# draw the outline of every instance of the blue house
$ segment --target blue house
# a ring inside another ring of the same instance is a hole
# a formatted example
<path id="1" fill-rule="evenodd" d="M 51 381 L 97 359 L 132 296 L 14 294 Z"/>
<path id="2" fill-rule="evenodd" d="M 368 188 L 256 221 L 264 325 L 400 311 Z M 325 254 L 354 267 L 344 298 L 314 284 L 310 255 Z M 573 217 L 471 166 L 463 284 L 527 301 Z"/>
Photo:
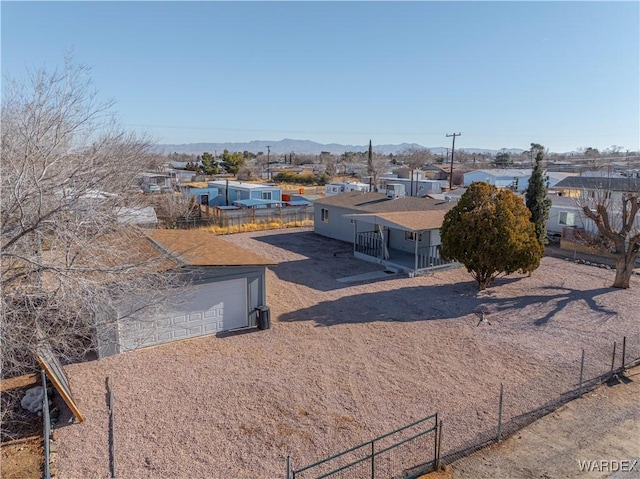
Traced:
<path id="1" fill-rule="evenodd" d="M 202 184 L 189 184 L 185 185 L 187 194 L 194 196 L 197 203 L 201 205 L 216 206 L 235 206 L 243 208 L 250 208 L 273 207 L 282 205 L 282 190 L 278 187 L 269 185 L 223 180 L 217 180 Z"/>

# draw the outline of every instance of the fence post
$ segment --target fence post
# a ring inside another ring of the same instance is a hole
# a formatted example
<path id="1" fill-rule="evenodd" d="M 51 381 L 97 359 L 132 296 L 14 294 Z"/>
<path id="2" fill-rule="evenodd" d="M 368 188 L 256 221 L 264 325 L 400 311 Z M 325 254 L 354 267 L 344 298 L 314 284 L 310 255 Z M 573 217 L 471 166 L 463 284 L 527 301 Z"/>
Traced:
<path id="1" fill-rule="evenodd" d="M 50 431 L 51 427 L 50 422 L 50 418 L 47 389 L 46 375 L 44 370 L 41 370 L 41 376 L 43 391 L 43 402 L 42 409 L 43 413 L 44 435 L 44 479 L 50 479 L 51 475 L 50 470 Z"/>
<path id="2" fill-rule="evenodd" d="M 578 397 L 582 397 L 583 376 L 584 370 L 585 351 L 586 350 L 582 349 L 581 364 L 580 370 L 579 387 Z"/>
<path id="3" fill-rule="evenodd" d="M 503 401 L 503 383 L 500 383 L 500 392 L 499 403 L 498 420 L 498 424 L 497 441 L 499 442 L 501 441 L 502 423 Z"/>
<path id="4" fill-rule="evenodd" d="M 441 419 L 440 421 L 437 428 L 437 452 L 435 460 L 435 466 L 434 470 L 436 471 L 440 470 L 441 445 L 442 437 L 442 426 L 443 422 Z"/>
<path id="5" fill-rule="evenodd" d="M 623 339 L 622 350 L 621 369 L 624 370 L 625 368 L 625 362 L 626 344 L 626 336 L 624 336 Z"/>
<path id="6" fill-rule="evenodd" d="M 110 377 L 107 377 L 107 381 L 109 397 L 109 412 L 110 416 L 109 421 L 109 446 L 110 464 L 110 468 L 111 478 L 115 478 L 116 476 L 115 442 L 115 424 L 114 403 L 114 399 L 112 386 L 111 382 Z"/>
<path id="7" fill-rule="evenodd" d="M 375 479 L 375 441 L 372 440 L 371 443 L 371 479 Z"/>
<path id="8" fill-rule="evenodd" d="M 290 457 L 288 454 L 286 457 L 286 479 L 290 479 Z"/>
<path id="9" fill-rule="evenodd" d="M 616 343 L 614 340 L 613 347 L 613 352 L 611 366 L 611 373 L 614 369 L 615 363 L 616 347 Z"/>

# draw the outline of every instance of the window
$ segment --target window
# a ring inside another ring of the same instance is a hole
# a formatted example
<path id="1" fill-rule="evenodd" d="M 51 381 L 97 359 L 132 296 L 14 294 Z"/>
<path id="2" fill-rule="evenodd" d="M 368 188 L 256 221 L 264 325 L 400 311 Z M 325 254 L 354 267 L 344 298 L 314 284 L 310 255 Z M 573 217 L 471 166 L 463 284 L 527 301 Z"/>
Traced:
<path id="1" fill-rule="evenodd" d="M 265 200 L 272 200 L 272 192 L 270 191 L 263 191 L 262 194 L 262 199 Z"/>
<path id="2" fill-rule="evenodd" d="M 201 195 L 200 196 L 200 204 L 203 205 L 208 205 L 209 203 L 209 195 L 205 194 Z"/>
<path id="3" fill-rule="evenodd" d="M 575 226 L 575 214 L 570 212 L 560 212 L 559 217 L 559 224 L 562 225 L 571 226 Z"/>
<path id="4" fill-rule="evenodd" d="M 409 241 L 415 241 L 416 239 L 416 233 L 411 231 L 406 231 L 405 234 L 405 239 Z M 420 234 L 417 234 L 417 240 L 420 241 L 422 240 L 422 233 L 418 233 Z"/>
<path id="5" fill-rule="evenodd" d="M 322 208 L 321 211 L 321 216 L 322 222 L 327 223 L 329 222 L 329 210 L 327 209 Z"/>

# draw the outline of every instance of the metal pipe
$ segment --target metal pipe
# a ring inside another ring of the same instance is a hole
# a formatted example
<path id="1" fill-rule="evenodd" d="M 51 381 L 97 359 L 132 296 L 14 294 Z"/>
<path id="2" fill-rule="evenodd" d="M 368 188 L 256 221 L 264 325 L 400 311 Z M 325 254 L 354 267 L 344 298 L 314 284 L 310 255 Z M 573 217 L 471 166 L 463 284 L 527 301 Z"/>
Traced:
<path id="1" fill-rule="evenodd" d="M 584 371 L 585 349 L 582 349 L 581 364 L 580 370 L 579 387 L 579 397 L 582 397 L 583 375 Z"/>
<path id="2" fill-rule="evenodd" d="M 46 377 L 45 371 L 41 369 L 41 376 L 43 391 L 43 402 L 42 409 L 43 413 L 44 429 L 44 479 L 50 479 L 51 475 L 50 468 L 50 432 L 51 428 L 50 421 L 50 416 L 48 400 Z"/>
<path id="3" fill-rule="evenodd" d="M 501 441 L 502 425 L 503 402 L 503 383 L 500 383 L 500 390 L 499 405 L 498 420 L 498 424 L 497 441 L 499 442 Z"/>

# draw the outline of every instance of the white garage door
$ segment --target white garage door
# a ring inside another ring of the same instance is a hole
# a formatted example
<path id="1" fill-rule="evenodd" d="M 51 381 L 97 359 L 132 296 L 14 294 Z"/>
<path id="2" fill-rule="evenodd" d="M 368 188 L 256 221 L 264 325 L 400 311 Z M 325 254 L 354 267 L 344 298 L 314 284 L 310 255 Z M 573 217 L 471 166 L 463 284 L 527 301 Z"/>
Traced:
<path id="1" fill-rule="evenodd" d="M 247 297 L 247 285 L 246 278 L 191 286 L 160 308 L 156 308 L 152 315 L 147 312 L 147 317 L 122 319 L 119 325 L 119 341 L 121 351 L 159 344 L 248 326 Z"/>

